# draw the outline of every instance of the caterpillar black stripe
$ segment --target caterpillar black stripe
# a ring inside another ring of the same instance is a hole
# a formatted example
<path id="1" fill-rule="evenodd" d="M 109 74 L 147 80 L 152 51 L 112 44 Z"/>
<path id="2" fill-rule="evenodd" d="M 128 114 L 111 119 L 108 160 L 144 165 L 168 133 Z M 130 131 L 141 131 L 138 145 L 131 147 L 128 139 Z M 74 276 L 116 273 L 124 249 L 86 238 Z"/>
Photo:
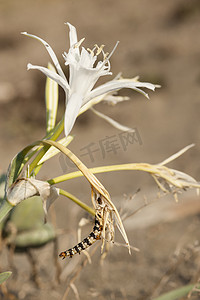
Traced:
<path id="1" fill-rule="evenodd" d="M 60 257 L 63 259 L 65 259 L 68 255 L 70 258 L 74 255 L 78 253 L 80 254 L 80 252 L 86 249 L 93 244 L 98 240 L 101 239 L 102 224 L 100 223 L 101 219 L 102 218 L 98 215 L 96 215 L 95 218 L 95 224 L 91 233 L 82 241 L 72 248 L 69 249 L 60 253 L 59 256 Z"/>

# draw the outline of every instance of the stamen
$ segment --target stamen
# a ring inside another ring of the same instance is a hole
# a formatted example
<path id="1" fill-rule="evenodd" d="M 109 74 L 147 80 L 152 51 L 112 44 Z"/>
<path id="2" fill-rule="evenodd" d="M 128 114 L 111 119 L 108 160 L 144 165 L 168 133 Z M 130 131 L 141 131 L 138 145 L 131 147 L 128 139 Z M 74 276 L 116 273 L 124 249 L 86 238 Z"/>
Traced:
<path id="1" fill-rule="evenodd" d="M 86 38 L 82 38 L 80 41 L 73 45 L 74 48 L 79 48 L 81 44 L 82 44 L 85 39 Z"/>
<path id="2" fill-rule="evenodd" d="M 103 49 L 105 45 L 102 44 L 100 47 L 96 44 L 95 44 L 93 49 L 92 50 L 89 48 L 87 48 L 87 51 L 93 56 L 98 56 L 102 51 L 103 53 Z M 95 51 L 96 49 L 96 53 L 95 55 Z"/>
<path id="3" fill-rule="evenodd" d="M 104 60 L 100 68 L 101 70 L 106 64 L 107 62 L 108 66 L 108 71 L 110 68 L 110 64 L 109 60 L 112 55 L 116 49 L 119 43 L 119 41 L 117 41 L 113 49 L 109 55 L 107 54 L 109 53 L 105 53 L 104 56 Z"/>
<path id="4" fill-rule="evenodd" d="M 90 48 L 87 48 L 87 50 L 93 57 L 94 55 L 94 50 L 95 48 L 91 50 Z"/>
<path id="5" fill-rule="evenodd" d="M 108 61 L 116 49 L 119 43 L 119 41 L 117 41 L 113 49 L 110 54 L 107 58 Z"/>
<path id="6" fill-rule="evenodd" d="M 106 60 L 109 54 L 109 52 L 105 52 L 107 53 L 103 53 L 103 60 Z"/>
<path id="7" fill-rule="evenodd" d="M 96 43 L 95 46 L 97 49 L 96 56 L 98 56 L 102 51 L 105 45 L 103 45 L 103 44 L 99 47 Z"/>

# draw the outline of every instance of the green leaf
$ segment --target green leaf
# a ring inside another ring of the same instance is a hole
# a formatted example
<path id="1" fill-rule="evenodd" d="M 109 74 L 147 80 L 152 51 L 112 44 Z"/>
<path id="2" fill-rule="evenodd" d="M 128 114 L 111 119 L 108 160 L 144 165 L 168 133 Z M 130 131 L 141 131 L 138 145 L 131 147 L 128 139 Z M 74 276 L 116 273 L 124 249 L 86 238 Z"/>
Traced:
<path id="1" fill-rule="evenodd" d="M 27 154 L 35 145 L 30 145 L 26 147 L 21 151 L 11 160 L 7 173 L 7 179 L 6 186 L 7 188 L 11 186 L 19 176 L 19 175 L 23 168 L 25 163 L 24 162 L 25 157 Z"/>
<path id="2" fill-rule="evenodd" d="M 0 273 L 0 284 L 1 284 L 11 276 L 12 272 L 8 271 L 6 272 Z"/>
<path id="3" fill-rule="evenodd" d="M 58 138 L 63 131 L 64 129 L 64 116 L 58 124 L 57 124 L 53 130 L 53 132 L 50 132 L 46 137 L 46 139 L 50 139 L 54 141 Z M 44 155 L 48 150 L 50 147 L 50 145 L 45 145 L 40 151 L 32 162 L 29 167 L 29 172 L 31 173 L 37 167 L 38 163 Z M 37 175 L 36 171 L 35 174 L 36 175 Z"/>
<path id="4" fill-rule="evenodd" d="M 9 212 L 11 209 L 12 211 L 13 206 L 4 198 L 0 206 L 0 223 L 2 222 Z M 1 226 L 3 226 L 2 223 Z"/>
<path id="5" fill-rule="evenodd" d="M 166 293 L 158 297 L 153 299 L 154 300 L 176 300 L 183 299 L 180 297 L 183 297 L 187 295 L 191 290 L 192 292 L 192 289 L 196 287 L 199 288 L 200 288 L 200 286 L 196 286 L 195 284 L 190 284 L 174 290 Z"/>
<path id="6" fill-rule="evenodd" d="M 46 85 L 45 99 L 46 105 L 46 127 L 47 135 L 55 126 L 57 113 L 58 101 L 58 86 L 57 82 L 56 82 L 48 77 L 47 76 Z M 52 64 L 50 62 L 48 65 L 48 69 L 52 71 L 56 72 L 56 71 Z"/>
<path id="7" fill-rule="evenodd" d="M 27 247 L 38 247 L 45 244 L 54 239 L 55 239 L 56 235 L 55 231 L 52 225 L 48 223 L 47 223 L 42 226 L 36 229 L 32 230 L 27 230 L 22 232 L 17 235 L 14 241 L 15 245 L 20 248 Z"/>
<path id="8" fill-rule="evenodd" d="M 59 150 L 58 149 L 54 147 L 50 147 L 48 151 L 46 153 L 38 163 L 38 165 L 40 165 L 44 163 L 46 161 L 54 156 L 59 153 Z M 62 144 L 65 148 L 66 147 L 70 144 L 74 137 L 69 135 L 70 136 L 65 137 L 58 141 L 58 143 Z"/>
<path id="9" fill-rule="evenodd" d="M 44 223 L 44 212 L 42 204 L 42 199 L 38 196 L 34 196 L 23 201 L 16 206 L 12 211 L 10 216 L 10 220 L 17 230 L 17 232 L 32 230 L 33 229 L 42 227 Z"/>

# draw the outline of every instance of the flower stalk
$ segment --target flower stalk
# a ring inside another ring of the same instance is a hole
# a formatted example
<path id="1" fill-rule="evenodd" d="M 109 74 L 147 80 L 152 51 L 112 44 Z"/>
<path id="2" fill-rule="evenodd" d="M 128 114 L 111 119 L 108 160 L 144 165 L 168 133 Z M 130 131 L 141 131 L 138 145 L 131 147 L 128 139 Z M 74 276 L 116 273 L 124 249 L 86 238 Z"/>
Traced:
<path id="1" fill-rule="evenodd" d="M 60 193 L 59 191 L 60 195 L 62 195 L 70 199 L 75 203 L 80 206 L 80 207 L 86 211 L 90 214 L 94 216 L 95 216 L 95 210 L 90 207 L 81 201 L 76 197 L 70 193 L 62 189 L 59 189 Z"/>

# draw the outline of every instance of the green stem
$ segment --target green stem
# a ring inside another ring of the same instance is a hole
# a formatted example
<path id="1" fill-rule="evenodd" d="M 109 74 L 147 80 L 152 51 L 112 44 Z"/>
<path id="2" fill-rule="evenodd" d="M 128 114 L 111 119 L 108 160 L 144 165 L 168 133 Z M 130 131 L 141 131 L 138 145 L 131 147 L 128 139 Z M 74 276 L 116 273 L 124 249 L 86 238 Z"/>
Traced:
<path id="1" fill-rule="evenodd" d="M 50 145 L 45 145 L 34 159 L 31 164 L 30 163 L 29 169 L 30 175 L 34 169 L 37 165 L 40 160 L 48 150 L 51 146 Z M 54 129 L 54 130 L 53 134 L 47 136 L 45 139 L 49 139 L 49 138 L 54 141 L 58 138 L 64 129 L 64 116 L 62 119 L 57 125 Z"/>
<path id="2" fill-rule="evenodd" d="M 134 169 L 133 164 L 124 164 L 120 165 L 116 165 L 97 167 L 88 169 L 94 174 L 110 172 L 116 171 L 133 170 L 139 170 L 139 168 L 135 166 L 135 168 Z M 52 185 L 55 184 L 63 182 L 67 180 L 77 178 L 83 176 L 83 173 L 80 171 L 76 171 L 67 174 L 56 177 L 52 179 L 49 179 L 47 182 Z"/>
<path id="3" fill-rule="evenodd" d="M 64 116 L 60 121 L 55 127 L 54 130 L 49 133 L 46 137 L 46 139 L 49 139 L 55 141 L 60 135 L 63 132 L 64 128 Z"/>
<path id="4" fill-rule="evenodd" d="M 95 215 L 95 210 L 90 207 L 81 201 L 73 195 L 68 192 L 64 190 L 60 189 L 59 193 L 62 195 L 66 196 L 67 197 L 77 204 L 78 205 L 89 213 L 93 215 Z"/>
<path id="5" fill-rule="evenodd" d="M 8 213 L 13 207 L 6 199 L 4 199 L 1 204 L 0 209 L 0 223 L 1 223 Z"/>

